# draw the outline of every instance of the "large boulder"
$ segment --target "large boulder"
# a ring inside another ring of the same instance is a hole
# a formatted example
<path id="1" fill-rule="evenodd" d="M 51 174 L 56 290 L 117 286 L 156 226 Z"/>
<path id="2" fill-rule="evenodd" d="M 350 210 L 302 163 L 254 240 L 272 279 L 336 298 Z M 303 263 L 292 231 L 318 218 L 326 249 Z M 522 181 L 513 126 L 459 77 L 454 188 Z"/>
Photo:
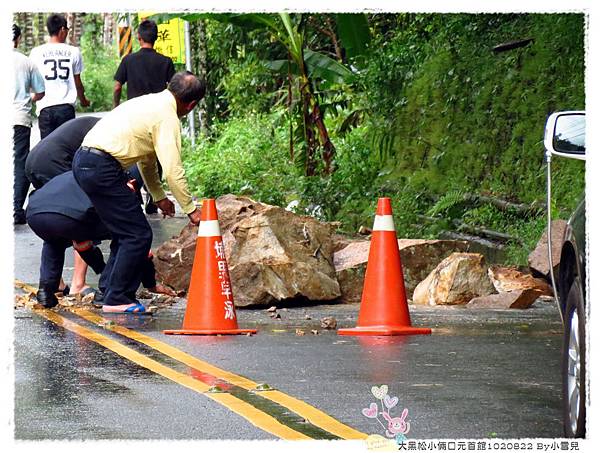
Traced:
<path id="1" fill-rule="evenodd" d="M 219 218 L 233 289 L 235 306 L 269 305 L 282 300 L 300 298 L 312 301 L 333 301 L 341 296 L 333 265 L 333 243 L 332 238 L 335 226 L 306 216 L 298 216 L 279 207 L 259 203 L 247 198 L 228 195 L 217 199 Z M 188 288 L 194 255 L 197 227 L 187 225 L 179 236 L 161 245 L 156 254 L 156 268 L 160 279 L 177 290 L 184 290 Z"/>
<path id="2" fill-rule="evenodd" d="M 488 275 L 496 290 L 500 293 L 521 290 L 532 290 L 538 292 L 539 296 L 553 296 L 553 291 L 549 284 L 543 279 L 534 277 L 530 274 L 524 273 L 513 267 L 490 266 L 488 270 Z"/>
<path id="3" fill-rule="evenodd" d="M 545 229 L 535 248 L 530 254 L 528 258 L 528 265 L 534 275 L 546 278 L 550 278 L 550 267 L 548 257 L 548 233 Z M 552 259 L 555 273 L 557 271 L 561 256 L 561 250 L 567 222 L 563 220 L 554 220 L 551 225 Z"/>
<path id="4" fill-rule="evenodd" d="M 179 236 L 175 236 L 158 247 L 155 252 L 153 261 L 156 269 L 157 279 L 168 285 L 177 291 L 187 291 L 189 286 L 192 266 L 193 265 L 198 227 L 188 223 L 181 231 Z"/>
<path id="5" fill-rule="evenodd" d="M 539 293 L 533 289 L 521 289 L 508 292 L 504 292 L 497 294 L 492 294 L 487 296 L 477 297 L 473 299 L 468 303 L 466 305 L 467 308 L 477 308 L 510 309 L 525 309 L 530 307 L 539 297 Z"/>
<path id="6" fill-rule="evenodd" d="M 191 271 L 193 265 L 198 227 L 188 223 L 181 231 L 180 234 L 165 242 L 156 250 L 154 262 L 158 278 L 178 291 L 187 291 L 189 286 Z M 238 197 L 234 195 L 225 195 L 217 199 L 217 206 L 219 221 L 227 259 L 229 258 L 234 240 L 231 230 L 234 224 L 243 219 L 265 210 L 267 206 L 245 197 Z"/>
<path id="7" fill-rule="evenodd" d="M 426 278 L 429 273 L 436 267 L 439 262 L 454 252 L 464 252 L 469 248 L 466 241 L 401 239 L 398 240 L 407 294 L 411 294 L 419 282 Z M 360 302 L 361 298 L 369 252 L 370 240 L 359 240 L 357 241 L 348 241 L 344 247 L 334 253 L 334 264 L 342 295 L 342 301 L 346 303 Z"/>
<path id="8" fill-rule="evenodd" d="M 313 301 L 331 301 L 339 298 L 341 294 L 333 265 L 333 250 L 332 235 L 335 227 L 307 216 L 298 216 L 281 208 L 272 206 L 260 213 L 236 223 L 231 231 L 235 240 L 233 244 L 229 264 L 230 273 L 237 305 L 241 306 L 256 305 L 270 305 L 276 301 L 301 297 Z"/>
<path id="9" fill-rule="evenodd" d="M 475 253 L 453 253 L 439 264 L 415 289 L 413 295 L 413 303 L 425 305 L 461 305 L 466 304 L 474 298 L 480 296 L 486 296 L 496 292 L 488 276 L 483 255 Z"/>

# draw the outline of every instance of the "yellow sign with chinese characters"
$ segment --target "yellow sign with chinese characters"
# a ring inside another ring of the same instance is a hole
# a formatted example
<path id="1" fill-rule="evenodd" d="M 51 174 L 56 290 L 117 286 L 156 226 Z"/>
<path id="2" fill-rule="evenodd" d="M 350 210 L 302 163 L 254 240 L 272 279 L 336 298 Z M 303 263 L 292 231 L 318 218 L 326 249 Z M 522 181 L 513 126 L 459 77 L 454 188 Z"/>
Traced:
<path id="1" fill-rule="evenodd" d="M 185 49 L 184 26 L 184 20 L 176 18 L 164 23 L 158 25 L 158 36 L 153 48 L 158 52 L 172 59 L 173 63 L 180 64 L 185 64 Z M 156 13 L 155 12 L 138 12 L 138 18 L 141 21 Z"/>

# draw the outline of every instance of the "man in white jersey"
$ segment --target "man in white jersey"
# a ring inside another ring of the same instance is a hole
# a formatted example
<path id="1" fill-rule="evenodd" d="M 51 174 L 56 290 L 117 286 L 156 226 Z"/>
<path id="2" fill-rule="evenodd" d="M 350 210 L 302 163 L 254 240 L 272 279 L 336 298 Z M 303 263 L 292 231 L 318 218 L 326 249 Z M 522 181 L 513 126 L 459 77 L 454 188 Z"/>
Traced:
<path id="1" fill-rule="evenodd" d="M 13 23 L 13 45 L 14 49 L 13 56 L 14 82 L 13 115 L 13 148 L 14 170 L 13 215 L 14 224 L 25 224 L 26 220 L 23 208 L 30 184 L 25 173 L 25 165 L 29 152 L 32 120 L 31 115 L 32 103 L 41 100 L 44 96 L 44 81 L 35 64 L 26 56 L 19 52 L 17 48 L 21 39 L 21 29 Z"/>
<path id="2" fill-rule="evenodd" d="M 69 30 L 65 16 L 54 14 L 47 18 L 47 29 L 50 36 L 48 43 L 39 46 L 32 49 L 30 56 L 45 79 L 46 94 L 42 101 L 37 103 L 38 121 L 41 139 L 45 138 L 50 133 L 68 120 L 75 118 L 75 105 L 78 97 L 83 107 L 90 106 L 89 100 L 85 97 L 84 90 L 80 75 L 83 69 L 83 61 L 80 49 L 65 43 Z"/>

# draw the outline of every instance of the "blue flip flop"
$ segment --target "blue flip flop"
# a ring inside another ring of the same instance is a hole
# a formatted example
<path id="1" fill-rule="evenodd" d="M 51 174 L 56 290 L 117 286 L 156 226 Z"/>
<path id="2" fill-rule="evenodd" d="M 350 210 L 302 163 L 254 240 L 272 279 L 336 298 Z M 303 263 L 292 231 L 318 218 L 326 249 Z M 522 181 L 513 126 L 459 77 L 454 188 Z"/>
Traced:
<path id="1" fill-rule="evenodd" d="M 137 304 L 133 306 L 132 306 L 121 312 L 116 312 L 104 311 L 103 309 L 103 314 L 107 314 L 111 315 L 116 314 L 118 315 L 121 314 L 146 315 L 150 315 L 153 313 L 148 311 L 147 311 L 144 305 L 140 303 Z"/>
<path id="2" fill-rule="evenodd" d="M 124 311 L 126 312 L 124 313 L 145 313 L 146 311 L 145 307 L 143 304 L 139 303 L 134 306 L 130 307 Z M 139 309 L 136 311 L 134 310 Z"/>

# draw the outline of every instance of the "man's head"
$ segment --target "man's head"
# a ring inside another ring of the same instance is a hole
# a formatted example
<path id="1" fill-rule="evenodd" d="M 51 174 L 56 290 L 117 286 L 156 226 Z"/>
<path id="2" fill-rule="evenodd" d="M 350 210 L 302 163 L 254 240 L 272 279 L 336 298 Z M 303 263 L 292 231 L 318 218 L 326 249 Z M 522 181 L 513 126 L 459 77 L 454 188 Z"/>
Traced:
<path id="1" fill-rule="evenodd" d="M 138 38 L 141 44 L 145 43 L 149 44 L 153 46 L 158 36 L 158 29 L 157 25 L 154 21 L 150 20 L 144 20 L 139 24 L 138 31 Z"/>
<path id="2" fill-rule="evenodd" d="M 69 31 L 66 18 L 62 15 L 57 14 L 53 14 L 48 17 L 46 24 L 49 35 L 54 38 L 54 37 L 60 42 L 65 42 Z"/>
<path id="3" fill-rule="evenodd" d="M 20 42 L 21 38 L 21 30 L 19 26 L 15 24 L 12 25 L 13 35 L 13 42 L 14 48 L 17 48 Z"/>
<path id="4" fill-rule="evenodd" d="M 168 86 L 169 91 L 174 95 L 177 103 L 177 113 L 180 118 L 191 112 L 200 100 L 204 97 L 206 88 L 204 82 L 198 79 L 195 75 L 188 71 L 182 71 L 175 74 L 171 79 Z"/>

